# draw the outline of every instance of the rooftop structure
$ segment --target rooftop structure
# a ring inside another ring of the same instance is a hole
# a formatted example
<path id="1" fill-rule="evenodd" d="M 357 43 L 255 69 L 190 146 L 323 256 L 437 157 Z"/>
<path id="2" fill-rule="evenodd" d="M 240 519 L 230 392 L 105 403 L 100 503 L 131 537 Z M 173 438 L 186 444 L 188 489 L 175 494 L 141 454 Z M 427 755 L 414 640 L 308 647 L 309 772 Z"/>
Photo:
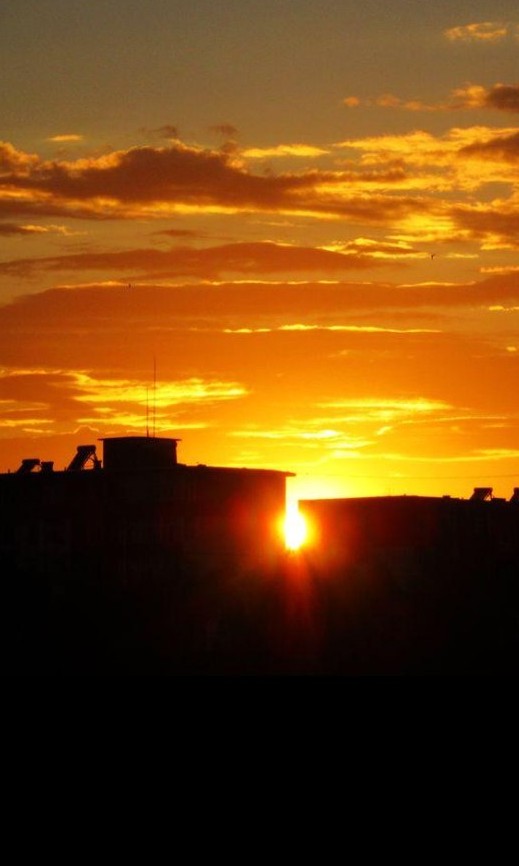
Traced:
<path id="1" fill-rule="evenodd" d="M 15 568 L 27 566 L 50 573 L 60 568 L 86 568 L 89 562 L 102 571 L 109 568 L 111 574 L 145 573 L 168 570 L 173 573 L 192 568 L 214 570 L 238 563 L 248 568 L 264 567 L 283 549 L 277 523 L 285 508 L 285 486 L 288 473 L 272 470 L 180 464 L 177 459 L 177 438 L 129 437 L 103 438 L 103 461 L 98 457 L 96 445 L 80 445 L 65 471 L 55 471 L 52 464 L 35 458 L 25 458 L 17 472 L 0 475 L 1 556 Z"/>

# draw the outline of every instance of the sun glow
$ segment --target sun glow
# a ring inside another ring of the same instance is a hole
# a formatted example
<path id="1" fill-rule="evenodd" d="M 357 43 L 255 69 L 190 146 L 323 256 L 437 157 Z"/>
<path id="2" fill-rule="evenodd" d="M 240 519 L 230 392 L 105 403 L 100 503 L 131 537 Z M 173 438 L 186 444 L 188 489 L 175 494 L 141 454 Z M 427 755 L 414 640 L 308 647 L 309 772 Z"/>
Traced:
<path id="1" fill-rule="evenodd" d="M 285 545 L 288 550 L 295 551 L 299 549 L 305 542 L 307 538 L 307 530 L 306 521 L 299 511 L 297 501 L 288 502 L 287 506 L 284 524 Z"/>

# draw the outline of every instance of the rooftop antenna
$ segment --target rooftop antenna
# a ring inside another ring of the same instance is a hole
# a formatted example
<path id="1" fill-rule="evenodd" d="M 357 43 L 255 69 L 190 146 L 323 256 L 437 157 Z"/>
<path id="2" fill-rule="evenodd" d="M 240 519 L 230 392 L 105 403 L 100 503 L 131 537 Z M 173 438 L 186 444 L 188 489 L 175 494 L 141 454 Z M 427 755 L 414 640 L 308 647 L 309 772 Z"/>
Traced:
<path id="1" fill-rule="evenodd" d="M 149 388 L 147 385 L 146 390 L 146 437 L 149 438 Z"/>
<path id="2" fill-rule="evenodd" d="M 154 354 L 153 361 L 153 438 L 155 438 L 156 428 L 156 357 Z"/>

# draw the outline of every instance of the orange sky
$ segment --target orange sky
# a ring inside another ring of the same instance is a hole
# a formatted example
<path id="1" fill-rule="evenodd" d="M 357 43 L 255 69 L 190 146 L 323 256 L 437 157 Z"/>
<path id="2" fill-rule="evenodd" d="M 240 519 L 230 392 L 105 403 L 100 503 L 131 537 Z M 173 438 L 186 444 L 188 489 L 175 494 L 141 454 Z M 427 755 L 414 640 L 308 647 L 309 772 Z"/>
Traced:
<path id="1" fill-rule="evenodd" d="M 222 0 L 78 3 L 73 0 L 20 0 L 1 8 L 3 141 L 0 153 L 0 471 L 16 468 L 23 456 L 55 460 L 58 469 L 68 463 L 78 444 L 106 436 L 146 432 L 146 405 L 154 401 L 155 433 L 183 438 L 178 454 L 184 462 L 276 468 L 298 473 L 292 488 L 300 496 L 418 493 L 469 495 L 473 487 L 487 485 L 506 497 L 519 482 L 519 414 L 515 406 L 519 358 L 519 84 L 516 77 L 519 25 L 516 3 L 318 0 Z M 154 360 L 158 381 L 153 399 Z"/>

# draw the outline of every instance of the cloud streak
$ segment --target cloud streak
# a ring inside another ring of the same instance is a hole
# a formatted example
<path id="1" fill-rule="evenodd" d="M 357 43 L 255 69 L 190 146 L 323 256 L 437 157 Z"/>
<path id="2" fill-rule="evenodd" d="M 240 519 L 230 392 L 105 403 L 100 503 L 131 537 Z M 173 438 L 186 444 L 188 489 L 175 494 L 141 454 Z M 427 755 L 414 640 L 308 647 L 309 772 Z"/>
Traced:
<path id="1" fill-rule="evenodd" d="M 171 426 L 171 411 L 198 404 L 209 405 L 242 398 L 247 394 L 246 388 L 238 382 L 212 380 L 196 377 L 180 380 L 159 381 L 151 393 L 149 383 L 136 379 L 103 377 L 91 371 L 39 369 L 4 369 L 0 370 L 0 405 L 2 409 L 0 428 L 28 430 L 33 427 L 54 427 L 59 430 L 60 424 L 85 423 L 142 429 L 148 404 L 153 400 L 155 418 L 161 427 Z M 85 418 L 83 404 L 87 405 L 91 414 Z"/>
<path id="2" fill-rule="evenodd" d="M 92 252 L 41 258 L 22 258 L 0 263 L 0 274 L 29 276 L 33 272 L 54 271 L 117 271 L 123 274 L 141 273 L 141 278 L 166 277 L 192 277 L 216 279 L 230 273 L 244 275 L 315 272 L 328 273 L 337 273 L 382 266 L 385 261 L 371 256 L 370 251 L 334 252 L 329 250 L 282 245 L 264 242 L 233 244 L 198 249 L 188 248 L 174 248 L 168 251 L 149 249 L 139 249 L 100 253 Z"/>
<path id="3" fill-rule="evenodd" d="M 487 109 L 513 113 L 519 112 L 519 84 L 511 84 L 497 83 L 489 87 L 476 84 L 469 83 L 452 90 L 447 100 L 430 104 L 420 99 L 404 99 L 392 93 L 386 93 L 374 98 L 362 100 L 357 97 L 346 97 L 342 103 L 349 108 L 357 108 L 361 105 L 389 109 L 398 109 L 413 112 L 456 112 L 470 110 L 480 110 Z"/>
<path id="4" fill-rule="evenodd" d="M 511 26 L 504 22 L 500 22 L 484 21 L 455 26 L 444 31 L 445 37 L 451 42 L 473 42 L 487 44 L 494 44 L 503 40 L 511 32 Z"/>
<path id="5" fill-rule="evenodd" d="M 79 142 L 83 140 L 83 136 L 79 134 L 57 134 L 46 139 L 51 142 L 58 143 L 75 143 Z"/>

